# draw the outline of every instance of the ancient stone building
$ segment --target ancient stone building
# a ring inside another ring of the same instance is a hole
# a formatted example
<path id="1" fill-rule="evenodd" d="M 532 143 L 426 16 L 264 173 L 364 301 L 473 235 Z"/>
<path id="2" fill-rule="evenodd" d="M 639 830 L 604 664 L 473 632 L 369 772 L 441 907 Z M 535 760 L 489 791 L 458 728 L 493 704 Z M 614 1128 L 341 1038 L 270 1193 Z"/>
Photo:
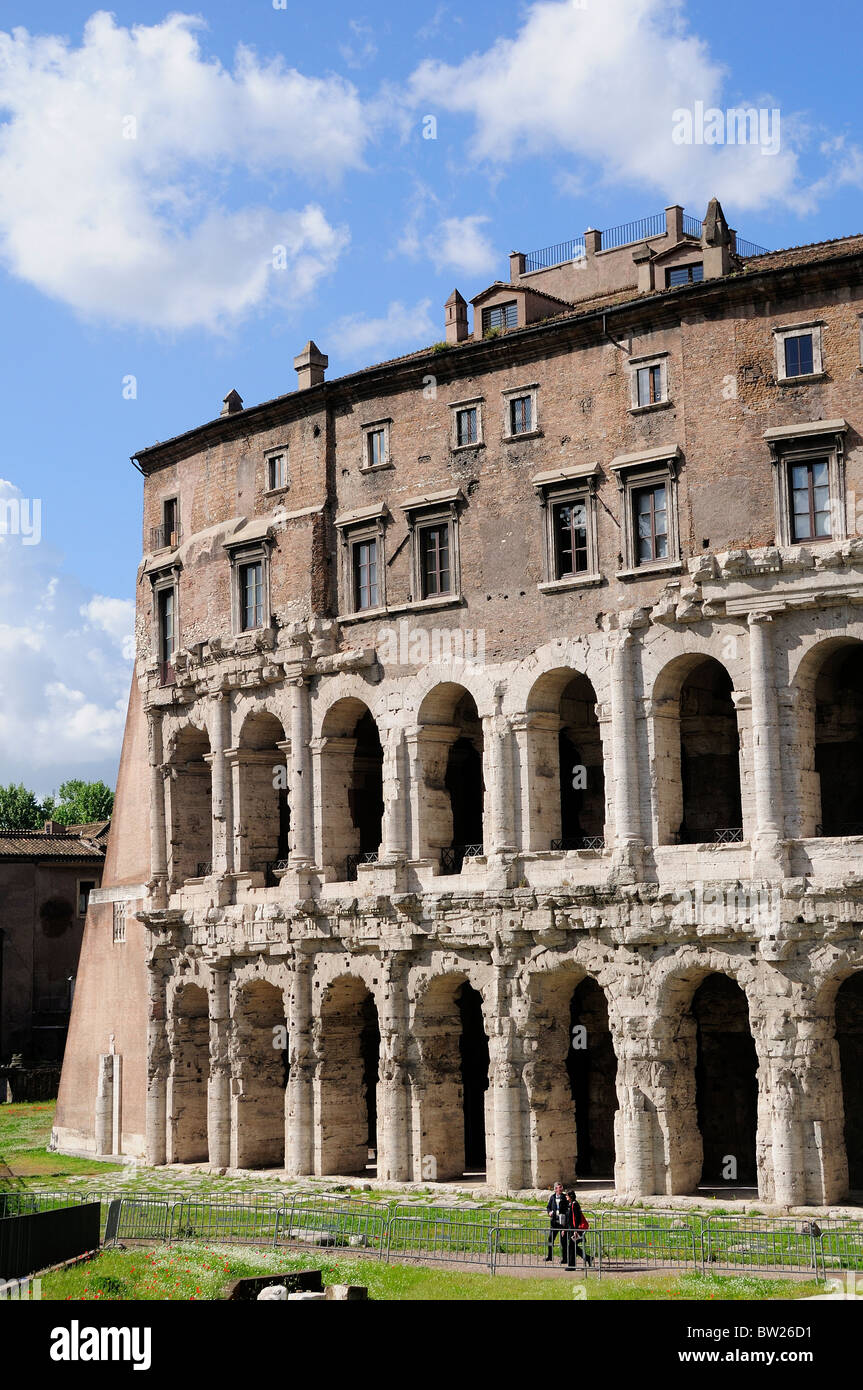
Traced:
<path id="1" fill-rule="evenodd" d="M 763 1200 L 819 1204 L 863 1187 L 863 564 L 861 358 L 863 236 L 767 254 L 737 239 L 715 201 L 701 223 L 680 210 L 511 260 L 510 277 L 467 301 L 453 292 L 438 345 L 332 381 L 313 342 L 296 360 L 299 389 L 249 409 L 232 390 L 219 418 L 135 456 L 144 478 L 144 555 L 138 574 L 138 657 L 104 884 L 91 907 L 57 1117 L 58 1146 L 325 1175 L 371 1172 L 388 1182 L 448 1180 L 482 1170 L 497 1190 L 543 1187 L 557 1177 L 612 1177 L 621 1193 L 682 1194 L 704 1185 L 757 1185 Z"/>

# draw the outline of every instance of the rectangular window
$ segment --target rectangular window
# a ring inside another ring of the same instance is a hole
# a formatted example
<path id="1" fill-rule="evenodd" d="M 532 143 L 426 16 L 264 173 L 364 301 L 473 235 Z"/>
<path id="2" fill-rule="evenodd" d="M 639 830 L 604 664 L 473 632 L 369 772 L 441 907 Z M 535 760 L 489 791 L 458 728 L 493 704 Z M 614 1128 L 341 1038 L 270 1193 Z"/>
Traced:
<path id="1" fill-rule="evenodd" d="M 240 567 L 239 575 L 240 595 L 240 617 L 241 629 L 245 631 L 263 627 L 263 563 L 258 561 Z"/>
<path id="2" fill-rule="evenodd" d="M 420 529 L 420 560 L 422 591 L 422 597 L 427 598 L 451 593 L 450 544 L 449 523 L 443 523 L 427 526 Z"/>
<path id="3" fill-rule="evenodd" d="M 83 918 L 86 914 L 89 897 L 96 887 L 96 881 L 79 881 L 78 890 L 78 916 Z"/>
<path id="4" fill-rule="evenodd" d="M 126 904 L 123 900 L 113 903 L 113 944 L 123 944 L 126 940 Z"/>
<path id="5" fill-rule="evenodd" d="M 367 467 L 379 467 L 386 463 L 387 459 L 386 438 L 386 431 L 383 427 L 367 431 Z"/>
<path id="6" fill-rule="evenodd" d="M 354 606 L 356 611 L 378 607 L 379 603 L 377 543 L 376 539 L 365 539 L 354 543 L 352 548 L 353 568 Z"/>
<path id="7" fill-rule="evenodd" d="M 528 433 L 532 431 L 532 399 L 530 395 L 510 399 L 510 431 L 512 435 Z"/>
<path id="8" fill-rule="evenodd" d="M 164 545 L 170 546 L 176 543 L 178 528 L 178 501 L 175 497 L 163 501 L 163 517 Z"/>
<path id="9" fill-rule="evenodd" d="M 463 446 L 478 443 L 478 411 L 475 406 L 457 411 L 456 416 L 456 430 L 457 446 Z"/>
<path id="10" fill-rule="evenodd" d="M 159 628 L 159 660 L 164 664 L 171 663 L 175 649 L 175 591 L 172 587 L 160 590 L 158 594 Z"/>
<path id="11" fill-rule="evenodd" d="M 829 466 L 827 459 L 815 459 L 802 462 L 789 464 L 791 499 L 792 503 L 791 534 L 793 542 L 831 537 L 830 507 Z"/>
<path id="12" fill-rule="evenodd" d="M 813 337 L 811 333 L 786 337 L 784 341 L 785 363 L 785 371 L 786 377 L 793 377 L 813 374 L 814 368 Z"/>
<path id="13" fill-rule="evenodd" d="M 287 456 L 284 452 L 268 457 L 268 490 L 272 491 L 286 488 L 288 484 L 287 463 Z"/>
<path id="14" fill-rule="evenodd" d="M 553 516 L 555 551 L 555 570 L 554 577 L 558 579 L 588 571 L 587 503 L 580 500 L 554 505 Z"/>
<path id="15" fill-rule="evenodd" d="M 636 375 L 637 393 L 637 403 L 639 407 L 656 403 L 662 401 L 662 368 L 658 363 L 637 369 Z"/>
<path id="16" fill-rule="evenodd" d="M 483 309 L 482 321 L 484 333 L 494 329 L 507 329 L 517 327 L 517 303 L 513 301 Z"/>
<path id="17" fill-rule="evenodd" d="M 703 280 L 703 263 L 697 263 L 671 268 L 667 273 L 667 287 L 673 287 L 689 283 L 699 282 Z"/>
<path id="18" fill-rule="evenodd" d="M 633 495 L 634 515 L 636 531 L 636 559 L 638 564 L 668 558 L 667 488 L 664 483 L 636 490 Z"/>

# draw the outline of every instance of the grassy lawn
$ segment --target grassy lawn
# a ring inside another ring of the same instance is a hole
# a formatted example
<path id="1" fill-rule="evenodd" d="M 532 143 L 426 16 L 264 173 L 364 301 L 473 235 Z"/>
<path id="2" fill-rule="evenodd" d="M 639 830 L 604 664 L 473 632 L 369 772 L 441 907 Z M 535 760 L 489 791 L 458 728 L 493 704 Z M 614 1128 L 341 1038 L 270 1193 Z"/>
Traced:
<path id="1" fill-rule="evenodd" d="M 54 1100 L 39 1103 L 7 1104 L 0 1106 L 0 1157 L 9 1167 L 13 1175 L 24 1180 L 35 1179 L 39 1182 L 96 1173 L 103 1174 L 109 1180 L 123 1169 L 118 1165 L 55 1154 L 48 1151 L 55 1106 Z"/>
<path id="2" fill-rule="evenodd" d="M 518 1300 L 573 1301 L 573 1285 L 584 1285 L 582 1277 L 557 1274 L 542 1278 L 466 1272 L 412 1265 L 386 1264 L 370 1259 L 293 1255 L 213 1244 L 190 1244 L 107 1251 L 87 1263 L 42 1277 L 42 1299 L 96 1301 L 203 1301 L 221 1298 L 225 1285 L 235 1277 L 322 1267 L 324 1283 L 365 1284 L 372 1299 L 387 1301 L 514 1301 Z M 746 1276 L 646 1275 L 625 1278 L 591 1278 L 587 1284 L 588 1301 L 627 1300 L 743 1301 L 798 1298 L 824 1290 L 813 1282 Z"/>

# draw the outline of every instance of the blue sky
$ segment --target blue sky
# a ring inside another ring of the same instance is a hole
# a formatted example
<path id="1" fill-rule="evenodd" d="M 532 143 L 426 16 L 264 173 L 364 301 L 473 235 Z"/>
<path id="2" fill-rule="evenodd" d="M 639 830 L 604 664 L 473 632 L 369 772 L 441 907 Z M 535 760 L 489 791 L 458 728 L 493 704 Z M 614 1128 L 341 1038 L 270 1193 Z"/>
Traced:
<path id="1" fill-rule="evenodd" d="M 550 0 L 546 3 L 300 4 L 295 0 L 212 1 L 197 10 L 121 2 L 109 14 L 71 0 L 26 4 L 0 2 L 0 287 L 5 425 L 0 442 L 0 502 L 7 506 L 6 534 L 0 536 L 0 781 L 22 778 L 44 793 L 68 775 L 114 777 L 131 669 L 130 616 L 140 544 L 140 479 L 128 461 L 135 449 L 214 417 L 231 386 L 250 404 L 294 388 L 293 357 L 310 337 L 329 355 L 331 377 L 443 337 L 443 303 L 455 284 L 468 297 L 506 273 L 510 249 L 529 250 L 660 210 L 675 200 L 699 217 L 714 192 L 741 235 L 772 248 L 862 231 L 863 155 L 857 92 L 835 55 L 859 51 L 863 28 L 859 6 L 704 0 Z M 678 145 L 672 139 L 673 112 L 699 101 L 722 110 L 741 105 L 780 111 L 781 147 Z M 29 545 L 10 520 L 22 498 L 41 502 L 41 538 Z M 436 118 L 436 139 L 422 138 L 428 115 Z M 272 265 L 275 246 L 284 246 L 285 269 Z"/>

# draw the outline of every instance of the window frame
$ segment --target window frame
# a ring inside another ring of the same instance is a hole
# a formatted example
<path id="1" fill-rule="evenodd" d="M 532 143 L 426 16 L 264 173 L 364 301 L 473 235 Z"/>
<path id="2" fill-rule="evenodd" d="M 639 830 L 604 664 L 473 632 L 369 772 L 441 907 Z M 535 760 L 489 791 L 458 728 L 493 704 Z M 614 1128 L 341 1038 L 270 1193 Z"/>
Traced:
<path id="1" fill-rule="evenodd" d="M 670 354 L 666 351 L 653 353 L 649 355 L 630 358 L 627 365 L 630 373 L 630 413 L 641 413 L 666 407 L 672 404 L 669 389 L 668 359 Z M 644 403 L 639 403 L 638 378 L 639 372 L 650 369 L 658 369 L 660 377 L 660 396 L 657 400 Z"/>
<path id="2" fill-rule="evenodd" d="M 339 600 L 340 618 L 364 618 L 385 613 L 387 604 L 386 583 L 386 525 L 389 513 L 385 503 L 337 515 L 334 522 L 339 538 Z M 354 561 L 354 548 L 372 539 L 377 545 L 377 577 L 378 601 L 376 605 L 365 608 L 358 608 L 355 584 Z"/>
<path id="3" fill-rule="evenodd" d="M 539 437 L 543 434 L 539 423 L 538 405 L 538 397 L 539 383 L 532 384 L 502 391 L 504 413 L 502 438 L 506 442 L 517 442 L 527 439 Z M 516 399 L 530 398 L 531 406 L 531 430 L 513 433 L 511 429 L 512 419 L 512 404 Z"/>
<path id="4" fill-rule="evenodd" d="M 451 417 L 451 451 L 458 452 L 484 447 L 483 420 L 483 396 L 471 399 L 455 402 L 450 405 Z M 472 410 L 476 411 L 477 421 L 477 437 L 475 441 L 470 443 L 459 443 L 458 424 L 461 413 Z"/>
<path id="5" fill-rule="evenodd" d="M 611 469 L 615 474 L 621 496 L 622 515 L 623 567 L 617 573 L 618 579 L 640 578 L 646 575 L 679 571 L 682 566 L 679 526 L 679 472 L 682 452 L 677 444 L 634 455 L 619 457 L 612 462 Z M 639 560 L 635 501 L 636 493 L 660 485 L 666 485 L 667 546 L 669 555 L 661 559 Z"/>
<path id="6" fill-rule="evenodd" d="M 824 376 L 823 329 L 823 320 L 814 320 L 772 328 L 775 348 L 776 378 L 778 383 L 804 384 Z M 812 340 L 813 371 L 809 373 L 789 375 L 786 370 L 786 340 L 801 336 L 810 335 Z"/>
<path id="7" fill-rule="evenodd" d="M 462 601 L 460 555 L 460 510 L 466 501 L 459 487 L 442 493 L 409 500 L 401 505 L 407 521 L 411 542 L 412 607 L 439 606 Z M 450 588 L 446 593 L 424 596 L 424 574 L 422 562 L 422 533 L 434 527 L 448 525 Z"/>
<path id="8" fill-rule="evenodd" d="M 290 490 L 289 450 L 287 444 L 266 450 L 264 456 L 265 460 L 266 480 L 265 495 L 275 495 Z M 275 483 L 273 477 L 273 466 L 279 459 L 283 459 L 284 479 L 283 483 Z"/>
<path id="9" fill-rule="evenodd" d="M 259 631 L 264 627 L 264 595 L 265 587 L 263 558 L 254 557 L 241 561 L 238 565 L 239 632 Z M 249 592 L 247 577 L 252 571 L 256 572 L 253 612 L 247 607 Z M 250 614 L 254 621 L 246 621 Z"/>
<path id="10" fill-rule="evenodd" d="M 362 427 L 362 459 L 359 472 L 365 473 L 374 472 L 393 467 L 391 451 L 391 432 L 392 418 L 388 418 L 365 423 Z M 370 461 L 371 440 L 372 436 L 380 432 L 383 436 L 384 442 L 384 456 L 381 462 L 374 463 Z"/>
<path id="11" fill-rule="evenodd" d="M 532 480 L 542 512 L 543 572 L 538 588 L 542 592 L 553 592 L 598 585 L 604 582 L 599 570 L 597 518 L 597 486 L 600 474 L 598 462 L 581 468 L 562 469 L 536 475 Z M 583 503 L 585 507 L 587 542 L 587 569 L 563 576 L 557 574 L 557 538 L 555 524 L 555 508 L 570 503 Z"/>
<path id="12" fill-rule="evenodd" d="M 90 878 L 84 879 L 77 879 L 76 888 L 76 895 L 77 909 L 76 914 L 79 919 L 85 919 L 90 893 L 95 892 L 99 886 L 99 881 Z M 82 886 L 89 883 L 90 887 L 87 901 L 84 905 L 83 912 L 81 906 Z"/>
<path id="13" fill-rule="evenodd" d="M 183 568 L 179 563 L 175 564 L 155 569 L 149 573 L 151 588 L 151 649 L 156 667 L 161 674 L 161 684 L 172 684 L 174 679 L 166 680 L 166 666 L 174 664 L 164 662 L 162 656 L 161 605 L 161 596 L 167 590 L 173 590 L 174 600 L 174 635 L 173 656 L 180 650 L 181 638 L 181 610 L 180 577 Z"/>
<path id="14" fill-rule="evenodd" d="M 769 430 L 764 435 L 769 445 L 773 470 L 776 543 L 781 547 L 804 546 L 842 541 L 849 538 L 847 513 L 848 501 L 846 490 L 844 435 L 848 427 L 843 418 Z M 826 459 L 828 466 L 829 508 L 831 535 L 797 540 L 793 536 L 793 501 L 790 475 L 792 464 Z"/>
<path id="15" fill-rule="evenodd" d="M 256 540 L 228 542 L 224 547 L 228 554 L 231 570 L 231 622 L 233 635 L 243 637 L 252 633 L 265 631 L 272 626 L 271 595 L 270 589 L 271 577 L 271 557 L 272 539 L 268 533 Z M 260 626 L 244 627 L 242 621 L 242 603 L 241 580 L 242 572 L 248 565 L 261 563 L 262 572 L 261 587 L 262 620 Z"/>
<path id="16" fill-rule="evenodd" d="M 704 265 L 703 261 L 692 261 L 666 267 L 666 289 L 678 288 L 685 284 L 701 283 L 704 279 Z M 674 273 L 684 271 L 690 272 L 695 269 L 700 269 L 702 273 L 697 278 L 688 273 L 687 279 L 679 284 L 672 283 L 671 277 Z"/>
<path id="17" fill-rule="evenodd" d="M 481 327 L 483 337 L 490 332 L 506 332 L 518 327 L 519 307 L 518 299 L 506 300 L 481 308 Z M 492 324 L 490 320 L 491 316 L 504 310 L 504 324 Z M 506 322 L 510 310 L 514 311 L 514 323 Z"/>

